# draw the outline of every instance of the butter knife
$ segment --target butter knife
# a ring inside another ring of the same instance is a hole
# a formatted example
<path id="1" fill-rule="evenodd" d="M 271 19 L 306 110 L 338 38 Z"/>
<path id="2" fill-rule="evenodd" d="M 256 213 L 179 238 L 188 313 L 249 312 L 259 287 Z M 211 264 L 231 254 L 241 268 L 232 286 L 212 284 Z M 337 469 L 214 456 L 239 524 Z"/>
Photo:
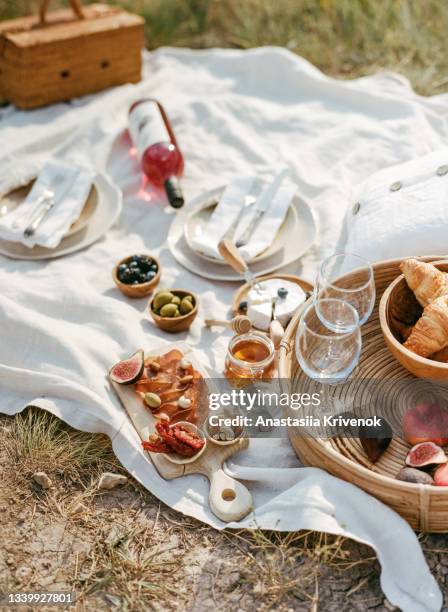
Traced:
<path id="1" fill-rule="evenodd" d="M 240 248 L 246 245 L 250 240 L 266 212 L 269 208 L 275 195 L 279 188 L 285 177 L 289 175 L 289 169 L 285 168 L 275 177 L 273 181 L 261 195 L 258 204 L 255 209 L 254 214 L 243 233 L 236 242 L 236 246 Z"/>

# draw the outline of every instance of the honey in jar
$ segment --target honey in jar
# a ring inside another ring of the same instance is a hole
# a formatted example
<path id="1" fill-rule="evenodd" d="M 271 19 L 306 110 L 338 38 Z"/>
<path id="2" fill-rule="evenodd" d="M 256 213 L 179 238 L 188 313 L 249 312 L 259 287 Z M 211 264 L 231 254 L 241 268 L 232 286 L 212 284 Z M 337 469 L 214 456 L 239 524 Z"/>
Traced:
<path id="1" fill-rule="evenodd" d="M 238 379 L 257 379 L 272 378 L 274 367 L 274 358 L 275 348 L 270 338 L 261 334 L 254 332 L 235 336 L 229 343 L 228 351 L 225 364 L 225 375 L 229 380 Z"/>

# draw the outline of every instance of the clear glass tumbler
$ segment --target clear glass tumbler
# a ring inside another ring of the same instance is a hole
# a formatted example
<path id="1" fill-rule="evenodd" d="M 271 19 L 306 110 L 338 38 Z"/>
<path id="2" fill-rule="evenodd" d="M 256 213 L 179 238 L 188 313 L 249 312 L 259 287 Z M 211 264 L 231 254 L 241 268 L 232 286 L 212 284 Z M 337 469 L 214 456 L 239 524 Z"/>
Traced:
<path id="1" fill-rule="evenodd" d="M 312 379 L 323 383 L 336 384 L 345 381 L 353 371 L 358 363 L 362 345 L 358 314 L 351 304 L 337 299 L 325 299 L 312 301 L 304 312 L 300 320 L 296 335 L 296 355 L 301 368 Z M 321 316 L 325 312 L 325 319 Z"/>

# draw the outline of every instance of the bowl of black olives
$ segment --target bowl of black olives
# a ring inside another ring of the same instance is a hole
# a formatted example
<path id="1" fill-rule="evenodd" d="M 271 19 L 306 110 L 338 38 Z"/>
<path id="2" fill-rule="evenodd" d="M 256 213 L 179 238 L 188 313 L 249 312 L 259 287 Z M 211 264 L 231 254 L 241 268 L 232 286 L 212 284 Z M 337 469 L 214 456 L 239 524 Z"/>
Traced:
<path id="1" fill-rule="evenodd" d="M 146 296 L 153 291 L 159 282 L 161 273 L 160 263 L 153 255 L 141 254 L 137 254 L 126 257 L 115 266 L 112 275 L 115 283 L 122 293 L 131 298 L 141 298 Z"/>

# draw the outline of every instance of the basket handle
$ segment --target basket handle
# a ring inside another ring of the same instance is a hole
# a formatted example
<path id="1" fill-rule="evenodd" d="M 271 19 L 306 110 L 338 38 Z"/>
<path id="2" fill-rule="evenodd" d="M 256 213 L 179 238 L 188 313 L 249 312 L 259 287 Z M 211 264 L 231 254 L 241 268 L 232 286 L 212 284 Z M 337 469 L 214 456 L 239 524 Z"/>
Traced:
<path id="1" fill-rule="evenodd" d="M 79 0 L 70 0 L 70 4 L 72 8 L 74 13 L 78 19 L 84 19 L 85 17 L 84 13 Z M 47 21 L 47 11 L 50 0 L 42 0 L 41 2 L 39 14 L 41 24 L 45 24 Z"/>

